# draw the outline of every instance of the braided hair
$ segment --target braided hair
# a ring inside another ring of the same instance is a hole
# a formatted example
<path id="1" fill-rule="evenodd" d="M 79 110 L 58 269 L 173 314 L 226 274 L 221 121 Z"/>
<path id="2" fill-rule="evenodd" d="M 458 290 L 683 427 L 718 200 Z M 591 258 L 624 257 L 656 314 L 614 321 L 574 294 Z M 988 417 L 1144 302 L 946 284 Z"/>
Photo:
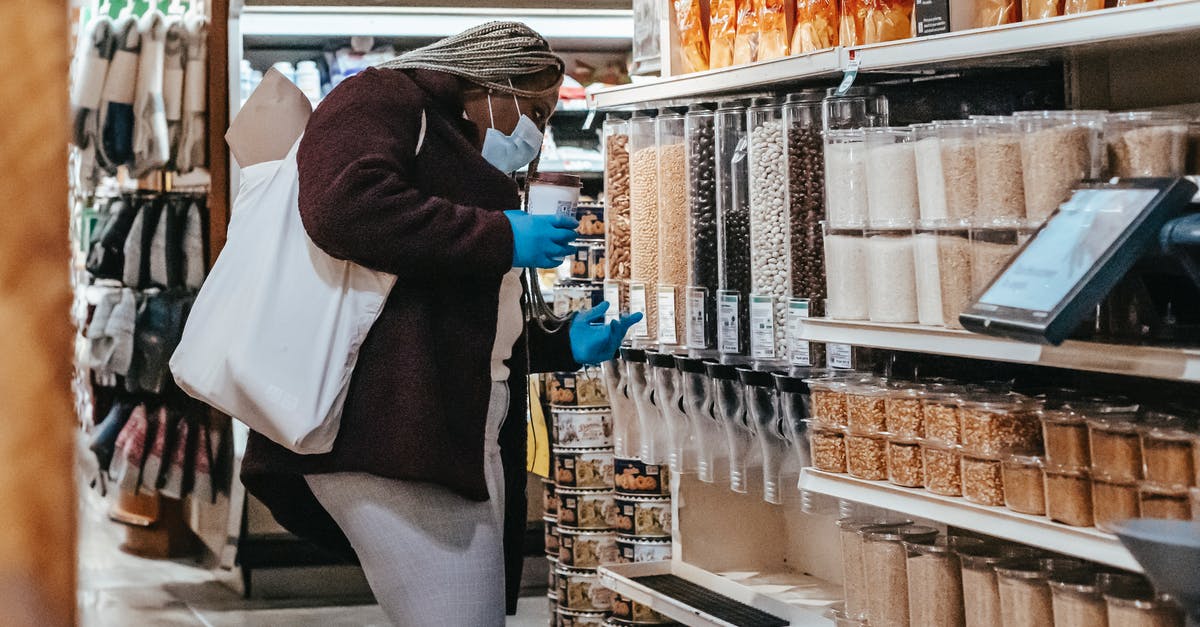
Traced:
<path id="1" fill-rule="evenodd" d="M 543 97 L 557 91 L 556 84 L 540 89 L 527 89 L 516 85 L 511 79 L 533 75 L 554 67 L 561 76 L 565 69 L 564 61 L 550 50 L 549 43 L 539 34 L 524 24 L 517 22 L 493 21 L 467 30 L 424 47 L 413 50 L 380 64 L 382 68 L 432 70 L 451 74 L 493 91 L 531 98 Z"/>

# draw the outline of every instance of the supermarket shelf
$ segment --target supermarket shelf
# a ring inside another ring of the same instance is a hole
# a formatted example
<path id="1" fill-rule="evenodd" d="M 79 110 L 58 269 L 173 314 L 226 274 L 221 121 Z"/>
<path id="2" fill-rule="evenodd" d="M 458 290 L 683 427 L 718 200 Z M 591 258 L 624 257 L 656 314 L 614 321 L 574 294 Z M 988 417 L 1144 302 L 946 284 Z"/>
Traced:
<path id="1" fill-rule="evenodd" d="M 1144 47 L 1163 47 L 1185 37 L 1193 40 L 1200 31 L 1200 0 L 1158 0 L 1151 3 L 985 29 L 977 29 L 852 48 L 837 48 L 804 55 L 606 89 L 590 96 L 595 108 L 627 108 L 646 103 L 683 104 L 704 96 L 769 91 L 788 84 L 840 76 L 854 59 L 859 63 L 859 72 L 902 72 L 935 69 L 949 70 L 1002 65 L 1024 66 L 1033 61 L 1044 61 L 1070 54 Z"/>
<path id="2" fill-rule="evenodd" d="M 885 482 L 867 481 L 840 474 L 833 474 L 806 467 L 801 474 L 800 489 L 870 505 L 1054 551 L 1069 554 L 1119 568 L 1141 572 L 1140 566 L 1114 535 L 1091 528 L 1072 527 L 1054 522 L 1047 518 L 1016 513 L 1001 507 L 992 507 L 973 504 L 961 498 L 941 496 L 923 490 L 899 487 Z"/>
<path id="3" fill-rule="evenodd" d="M 731 67 L 604 89 L 590 95 L 591 104 L 597 109 L 628 108 L 647 103 L 670 104 L 675 101 L 684 104 L 696 97 L 710 95 L 766 91 L 779 85 L 819 79 L 828 79 L 841 76 L 843 49 L 836 48 L 812 53 L 741 66 Z"/>
<path id="4" fill-rule="evenodd" d="M 810 576 L 787 573 L 769 575 L 749 572 L 712 573 L 677 560 L 670 561 L 604 566 L 599 570 L 603 586 L 685 625 L 700 627 L 736 627 L 736 623 L 726 621 L 697 609 L 685 602 L 658 592 L 638 581 L 642 578 L 663 575 L 673 575 L 735 601 L 788 621 L 793 626 L 827 626 L 830 622 L 822 616 L 825 608 L 842 598 L 841 588 Z"/>
<path id="5" fill-rule="evenodd" d="M 1069 369 L 1200 383 L 1200 349 L 1105 344 L 1097 342 L 1068 341 L 1059 346 L 1031 344 L 957 330 L 908 324 L 889 324 L 858 321 L 843 321 L 816 318 L 805 321 L 802 338 L 812 341 L 851 344 L 886 349 L 1038 365 Z"/>

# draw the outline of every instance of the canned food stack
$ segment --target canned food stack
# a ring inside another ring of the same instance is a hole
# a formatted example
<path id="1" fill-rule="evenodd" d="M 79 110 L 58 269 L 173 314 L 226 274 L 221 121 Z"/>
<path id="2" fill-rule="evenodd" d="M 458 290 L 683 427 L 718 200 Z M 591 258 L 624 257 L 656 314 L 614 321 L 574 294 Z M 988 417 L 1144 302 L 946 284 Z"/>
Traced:
<path id="1" fill-rule="evenodd" d="M 1168 597 L 1158 595 L 1145 578 L 1079 560 L 1063 558 L 1035 548 L 971 537 L 939 534 L 937 530 L 907 521 L 881 518 L 845 518 L 838 521 L 844 576 L 845 603 L 826 614 L 840 626 L 905 627 L 909 626 L 958 625 L 969 627 L 1080 627 L 1100 625 L 1119 626 L 1180 626 L 1184 623 L 1178 605 Z"/>
<path id="2" fill-rule="evenodd" d="M 1045 516 L 1064 524 L 1111 531 L 1114 523 L 1136 517 L 1200 520 L 1200 438 L 1197 418 L 1144 409 L 1126 399 L 1094 397 L 1059 391 L 1028 396 L 1011 392 L 1003 386 L 911 383 L 856 376 L 807 379 L 811 393 L 811 416 L 806 423 L 815 469 L 908 487 L 922 487 L 935 494 L 960 497 L 975 504 L 1007 508 L 1023 514 Z"/>

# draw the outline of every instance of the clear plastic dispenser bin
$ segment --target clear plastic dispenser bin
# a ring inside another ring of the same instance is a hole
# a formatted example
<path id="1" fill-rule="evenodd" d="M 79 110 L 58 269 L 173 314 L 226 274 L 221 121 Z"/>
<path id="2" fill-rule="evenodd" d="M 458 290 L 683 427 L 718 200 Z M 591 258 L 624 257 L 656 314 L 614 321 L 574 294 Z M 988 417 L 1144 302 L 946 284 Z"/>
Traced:
<path id="1" fill-rule="evenodd" d="M 851 88 L 839 94 L 839 88 L 829 88 L 823 101 L 823 130 L 852 129 L 887 126 L 889 122 L 889 112 L 888 99 L 874 86 L 861 86 Z"/>
<path id="2" fill-rule="evenodd" d="M 647 359 L 653 371 L 656 404 L 662 419 L 662 428 L 657 431 L 662 437 L 658 440 L 662 445 L 660 456 L 669 466 L 673 474 L 689 471 L 694 454 L 689 420 L 683 408 L 683 393 L 682 376 L 676 367 L 674 355 L 666 353 L 650 353 Z"/>
<path id="3" fill-rule="evenodd" d="M 734 366 L 716 363 L 706 363 L 706 369 L 712 381 L 716 411 L 714 412 L 721 423 L 725 436 L 729 462 L 730 488 L 733 492 L 748 493 L 747 468 L 751 457 L 756 451 L 754 436 L 746 422 L 746 408 L 744 402 L 744 387 L 738 377 L 737 370 Z"/>
<path id="4" fill-rule="evenodd" d="M 638 415 L 636 405 L 630 394 L 625 361 L 615 359 L 603 363 L 601 367 L 610 401 L 613 417 L 613 432 L 614 456 L 622 458 L 636 457 L 640 452 L 640 436 L 638 428 Z"/>
<path id="5" fill-rule="evenodd" d="M 750 232 L 747 118 L 745 107 L 735 103 L 725 103 L 716 111 L 715 130 L 716 168 L 716 197 L 718 240 L 717 347 L 722 362 L 739 363 L 745 361 L 749 350 L 749 296 L 751 289 L 751 261 Z"/>
<path id="6" fill-rule="evenodd" d="M 634 401 L 637 412 L 637 428 L 639 444 L 636 457 L 646 463 L 657 463 L 658 453 L 654 436 L 654 432 L 660 419 L 654 400 L 653 374 L 647 363 L 647 354 L 645 350 L 624 348 L 620 350 L 626 366 L 627 387 L 629 395 Z"/>
<path id="7" fill-rule="evenodd" d="M 708 483 L 714 483 L 724 470 L 720 468 L 720 462 L 726 459 L 720 454 L 725 448 L 724 434 L 714 412 L 713 386 L 705 367 L 705 362 L 699 359 L 676 356 L 676 366 L 680 373 L 684 407 L 691 425 L 696 454 L 695 465 L 699 480 Z"/>
<path id="8" fill-rule="evenodd" d="M 717 301 L 719 265 L 716 184 L 715 113 L 704 105 L 692 105 L 685 118 L 688 208 L 688 228 L 686 244 L 688 279 L 686 294 L 686 343 L 690 357 L 715 357 L 717 353 Z"/>
<path id="9" fill-rule="evenodd" d="M 656 344 L 658 327 L 657 296 L 656 292 L 659 281 L 659 217 L 658 156 L 655 119 L 644 112 L 638 111 L 629 121 L 630 186 L 631 250 L 629 297 L 631 312 L 642 312 L 645 316 L 643 321 L 631 329 L 630 335 L 635 345 L 642 348 Z"/>
<path id="10" fill-rule="evenodd" d="M 779 395 L 771 372 L 743 368 L 738 370 L 739 377 L 745 387 L 745 403 L 747 410 L 747 420 L 757 439 L 763 462 L 763 499 L 769 503 L 783 504 L 783 477 L 786 467 L 791 468 L 791 459 L 780 418 Z"/>
<path id="11" fill-rule="evenodd" d="M 658 218 L 658 286 L 654 296 L 657 300 L 659 350 L 663 352 L 678 352 L 686 344 L 685 329 L 686 315 L 685 296 L 688 283 L 688 267 L 687 258 L 688 238 L 689 196 L 687 186 L 687 158 L 684 115 L 663 108 L 656 119 Z"/>
<path id="12" fill-rule="evenodd" d="M 789 373 L 778 373 L 774 375 L 775 384 L 778 391 L 783 435 L 800 468 L 812 466 L 810 443 L 807 434 L 807 421 L 811 414 L 811 392 L 805 379 L 827 376 L 830 371 L 820 368 L 795 368 Z"/>

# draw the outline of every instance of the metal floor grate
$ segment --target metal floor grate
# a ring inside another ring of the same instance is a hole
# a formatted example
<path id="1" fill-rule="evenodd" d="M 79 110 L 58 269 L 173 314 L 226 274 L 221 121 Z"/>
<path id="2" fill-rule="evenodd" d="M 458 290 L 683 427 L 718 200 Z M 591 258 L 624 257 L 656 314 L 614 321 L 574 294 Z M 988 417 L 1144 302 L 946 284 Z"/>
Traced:
<path id="1" fill-rule="evenodd" d="M 633 580 L 659 593 L 670 597 L 706 614 L 740 627 L 786 627 L 790 622 L 729 598 L 673 575 L 654 575 L 635 578 Z"/>

